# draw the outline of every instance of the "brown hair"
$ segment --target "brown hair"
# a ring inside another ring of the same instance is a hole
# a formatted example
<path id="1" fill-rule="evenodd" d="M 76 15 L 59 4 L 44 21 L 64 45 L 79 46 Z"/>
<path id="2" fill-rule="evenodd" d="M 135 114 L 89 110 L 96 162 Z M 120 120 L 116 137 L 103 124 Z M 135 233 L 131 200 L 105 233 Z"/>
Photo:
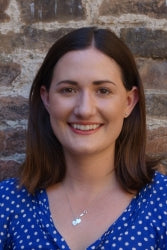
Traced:
<path id="1" fill-rule="evenodd" d="M 26 186 L 31 194 L 40 188 L 45 188 L 64 179 L 66 168 L 62 147 L 52 130 L 48 113 L 44 106 L 40 96 L 40 89 L 42 85 L 46 86 L 47 90 L 49 90 L 53 73 L 53 69 L 60 58 L 69 51 L 87 49 L 93 43 L 94 47 L 103 53 L 112 58 L 118 63 L 122 71 L 123 82 L 126 89 L 131 90 L 133 86 L 137 86 L 138 90 L 139 100 L 129 117 L 125 119 L 122 130 L 116 142 L 115 159 L 115 168 L 117 179 L 126 191 L 139 190 L 147 183 L 151 182 L 154 171 L 155 162 L 147 160 L 145 155 L 146 139 L 146 125 L 145 102 L 143 87 L 133 56 L 127 47 L 114 33 L 107 29 L 99 29 L 95 27 L 86 27 L 72 31 L 54 43 L 45 58 L 44 61 L 35 78 L 31 88 L 29 100 L 29 114 L 27 136 L 27 145 L 26 158 L 21 170 L 21 183 Z"/>

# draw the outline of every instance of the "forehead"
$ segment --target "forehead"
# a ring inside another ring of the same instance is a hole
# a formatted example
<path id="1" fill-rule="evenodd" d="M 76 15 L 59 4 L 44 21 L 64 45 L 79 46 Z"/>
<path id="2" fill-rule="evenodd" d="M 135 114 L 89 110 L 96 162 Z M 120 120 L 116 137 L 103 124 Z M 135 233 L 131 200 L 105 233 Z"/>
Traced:
<path id="1" fill-rule="evenodd" d="M 54 70 L 54 74 L 58 74 L 63 73 L 63 74 L 70 73 L 76 73 L 74 74 L 86 72 L 85 73 L 86 75 L 89 71 L 90 72 L 98 74 L 103 72 L 104 74 L 116 72 L 121 75 L 121 70 L 118 64 L 111 58 L 100 51 L 93 47 L 91 47 L 86 49 L 82 50 L 71 51 L 62 56 L 59 60 L 55 66 Z"/>

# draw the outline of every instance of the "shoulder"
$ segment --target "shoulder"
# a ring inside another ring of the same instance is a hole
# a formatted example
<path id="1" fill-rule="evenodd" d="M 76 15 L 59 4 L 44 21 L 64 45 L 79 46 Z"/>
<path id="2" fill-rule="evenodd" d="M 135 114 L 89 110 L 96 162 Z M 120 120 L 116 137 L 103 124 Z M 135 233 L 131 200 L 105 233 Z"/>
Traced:
<path id="1" fill-rule="evenodd" d="M 166 196 L 167 194 L 167 176 L 160 173 L 156 171 L 153 176 L 152 181 L 145 186 L 145 187 L 141 189 L 139 193 L 141 196 L 145 196 L 145 195 L 153 197 L 151 196 Z"/>
<path id="2" fill-rule="evenodd" d="M 137 197 L 138 198 L 137 200 L 138 206 L 137 206 L 143 213 L 148 215 L 148 217 L 154 217 L 162 216 L 164 221 L 165 219 L 167 222 L 167 176 L 163 175 L 156 171 L 152 179 L 151 183 L 147 184 L 139 193 Z"/>
<path id="3" fill-rule="evenodd" d="M 7 196 L 8 197 L 14 197 L 14 195 L 18 192 L 19 188 L 19 184 L 17 179 L 13 178 L 9 179 L 8 179 L 0 182 L 0 195 L 2 199 L 4 199 L 8 200 Z"/>
<path id="4" fill-rule="evenodd" d="M 154 213 L 156 217 L 161 215 L 167 219 L 167 176 L 163 175 L 158 172 L 155 172 L 154 176 L 151 183 L 147 185 L 146 186 L 142 192 L 141 192 L 143 196 L 143 201 L 141 201 L 145 203 L 149 206 L 147 208 L 153 216 Z"/>
<path id="5" fill-rule="evenodd" d="M 10 178 L 12 179 L 8 179 L 0 182 L 0 193 L 2 198 L 13 197 L 15 197 L 16 194 L 22 194 L 20 193 L 27 191 L 23 188 L 20 188 L 19 184 L 19 180 L 14 178 Z"/>
<path id="6" fill-rule="evenodd" d="M 20 186 L 19 184 L 19 180 L 14 178 L 12 178 L 0 182 L 0 192 L 1 202 L 0 207 L 1 211 L 11 212 L 11 208 L 15 210 L 16 211 L 20 206 L 24 206 L 24 202 L 25 204 L 28 200 L 32 200 L 32 195 L 27 192 L 26 188 Z"/>
<path id="7" fill-rule="evenodd" d="M 167 213 L 167 176 L 163 175 L 158 172 L 156 172 L 153 179 L 152 186 L 152 195 L 157 202 L 157 205 L 160 207 L 165 207 Z"/>
<path id="8" fill-rule="evenodd" d="M 22 228 L 25 226 L 29 227 L 33 217 L 34 224 L 36 222 L 37 218 L 36 219 L 37 214 L 36 213 L 37 209 L 42 201 L 43 195 L 40 200 L 39 200 L 41 191 L 33 195 L 29 193 L 25 187 L 21 187 L 18 179 L 11 178 L 13 179 L 8 179 L 0 182 L 0 249 L 14 249 L 11 246 L 11 239 L 17 240 L 17 234 L 22 235 Z M 21 218 L 21 220 L 18 219 Z"/>
<path id="9" fill-rule="evenodd" d="M 8 190 L 12 188 L 12 190 L 14 186 L 16 189 L 16 187 L 19 183 L 17 179 L 15 178 L 9 178 L 11 179 L 7 179 L 0 182 L 0 191 L 4 190 L 2 191 Z"/>
<path id="10" fill-rule="evenodd" d="M 164 175 L 158 172 L 155 172 L 151 183 L 146 185 L 147 186 L 143 189 L 143 193 L 147 195 L 147 199 L 149 196 L 150 198 L 158 201 L 162 200 L 166 201 L 167 195 L 167 176 Z"/>
<path id="11" fill-rule="evenodd" d="M 152 188 L 153 194 L 162 196 L 166 196 L 167 194 L 167 176 L 164 175 L 158 172 L 155 172 L 155 174 L 153 178 L 151 185 L 150 183 L 150 188 Z"/>

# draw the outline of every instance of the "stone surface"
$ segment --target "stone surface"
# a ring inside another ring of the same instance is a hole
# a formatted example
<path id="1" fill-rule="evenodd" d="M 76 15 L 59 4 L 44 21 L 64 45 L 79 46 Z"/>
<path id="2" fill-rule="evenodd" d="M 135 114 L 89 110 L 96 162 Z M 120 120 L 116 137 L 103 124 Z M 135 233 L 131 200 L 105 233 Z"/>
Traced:
<path id="1" fill-rule="evenodd" d="M 124 0 L 120 1 L 116 0 L 104 0 L 100 8 L 100 15 L 114 15 L 119 16 L 119 15 L 132 13 L 133 14 L 142 14 L 146 15 L 150 17 L 157 18 L 166 18 L 167 16 L 167 5 L 165 0 L 132 0 Z"/>
<path id="2" fill-rule="evenodd" d="M 43 21 L 45 22 L 57 20 L 62 21 L 67 21 L 72 19 L 76 20 L 80 20 L 85 18 L 85 13 L 84 9 L 82 5 L 82 1 L 80 0 L 34 0 L 36 1 L 31 0 L 21 1 L 23 0 L 18 0 L 19 6 L 20 4 L 21 15 L 24 22 L 28 22 L 29 23 Z"/>
<path id="3" fill-rule="evenodd" d="M 46 53 L 49 48 L 58 38 L 77 27 L 93 25 L 100 25 L 103 27 L 108 27 L 116 31 L 132 50 L 136 58 L 139 69 L 146 91 L 146 101 L 147 115 L 152 119 L 149 125 L 147 151 L 151 154 L 160 155 L 165 157 L 163 161 L 167 170 L 167 138 L 166 134 L 167 126 L 167 113 L 166 109 L 167 105 L 167 28 L 167 0 L 95 0 L 91 1 L 87 0 L 12 0 L 0 0 L 0 103 L 0 178 L 9 177 L 14 174 L 24 157 L 25 147 L 25 131 L 27 123 L 28 111 L 28 102 L 27 97 L 29 89 L 36 72 Z"/>
<path id="4" fill-rule="evenodd" d="M 8 53 L 6 54 L 10 53 L 16 49 L 14 48 L 20 47 L 21 45 L 21 33 L 19 37 L 19 35 L 14 33 L 14 32 L 11 31 L 6 34 L 8 35 L 4 34 L 1 34 L 0 32 L 0 52 L 3 53 Z"/>
<path id="5" fill-rule="evenodd" d="M 11 84 L 15 79 L 18 75 L 20 75 L 21 72 L 20 65 L 19 65 L 15 63 L 0 63 L 0 86 L 7 86 L 11 85 Z"/>
<path id="6" fill-rule="evenodd" d="M 5 22 L 10 20 L 10 18 L 5 12 L 9 5 L 10 1 L 11 0 L 0 0 L 0 22 Z"/>
<path id="7" fill-rule="evenodd" d="M 167 118 L 167 93 L 162 94 L 158 94 L 146 93 L 146 109 L 147 115 L 151 116 L 164 117 L 166 120 Z"/>
<path id="8" fill-rule="evenodd" d="M 167 174 L 167 128 L 165 127 L 160 127 L 155 129 L 149 130 L 147 132 L 147 145 L 146 149 L 148 154 L 151 155 L 162 158 L 161 159 L 161 163 L 163 163 L 159 166 L 158 170 L 162 172 L 163 174 Z"/>
<path id="9" fill-rule="evenodd" d="M 26 135 L 25 130 L 22 129 L 22 128 L 19 128 L 15 129 L 7 129 L 2 131 L 1 129 L 0 134 L 0 157 L 1 157 L 12 155 L 16 153 L 22 154 L 20 153 L 25 153 L 25 141 Z"/>
<path id="10" fill-rule="evenodd" d="M 167 128 L 165 127 L 160 127 L 155 129 L 149 130 L 147 132 L 147 138 L 148 142 L 147 143 L 147 153 L 152 154 L 160 155 L 165 157 L 167 161 Z"/>
<path id="11" fill-rule="evenodd" d="M 23 46 L 29 49 L 38 49 L 42 51 L 47 50 L 48 50 L 53 43 L 58 39 L 73 29 L 64 28 L 56 29 L 53 31 L 38 30 L 30 27 L 25 27 L 23 31 L 24 43 L 24 45 Z"/>
<path id="12" fill-rule="evenodd" d="M 29 50 L 33 49 L 37 49 L 41 51 L 47 51 L 54 42 L 59 38 L 67 33 L 72 29 L 64 28 L 56 29 L 53 31 L 38 30 L 34 28 L 28 26 L 24 26 L 22 29 L 22 33 L 17 34 L 12 32 L 10 32 L 6 35 L 2 34 L 0 34 L 0 42 L 1 40 L 0 47 L 0 52 L 3 52 L 10 53 L 14 50 L 19 48 Z"/>
<path id="13" fill-rule="evenodd" d="M 125 28 L 121 29 L 121 37 L 132 51 L 133 52 L 135 56 L 147 57 L 156 58 L 163 58 L 163 59 L 167 58 L 167 31 L 159 30 L 153 30 L 145 28 L 132 28 L 124 29 Z"/>
<path id="14" fill-rule="evenodd" d="M 137 61 L 138 68 L 145 88 L 150 89 L 163 90 L 167 90 L 167 60 L 158 60 L 146 59 L 138 58 Z"/>
<path id="15" fill-rule="evenodd" d="M 157 170 L 161 173 L 165 175 L 167 175 L 167 162 L 162 161 L 162 163 L 158 166 Z"/>
<path id="16" fill-rule="evenodd" d="M 17 177 L 19 169 L 20 164 L 17 162 L 13 160 L 10 160 L 6 161 L 0 160 L 0 181 L 11 177 Z"/>
<path id="17" fill-rule="evenodd" d="M 15 97 L 0 97 L 0 126 L 6 120 L 11 120 L 15 121 L 18 120 L 27 119 L 28 115 L 28 101 L 26 98 L 19 96 Z"/>

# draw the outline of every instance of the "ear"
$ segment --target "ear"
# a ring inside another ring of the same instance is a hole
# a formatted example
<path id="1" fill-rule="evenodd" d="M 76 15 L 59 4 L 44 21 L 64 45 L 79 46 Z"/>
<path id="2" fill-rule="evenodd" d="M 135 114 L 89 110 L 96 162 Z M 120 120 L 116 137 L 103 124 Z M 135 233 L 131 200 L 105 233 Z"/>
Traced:
<path id="1" fill-rule="evenodd" d="M 46 88 L 45 86 L 41 86 L 40 91 L 40 95 L 43 103 L 45 107 L 49 114 L 49 93 Z"/>
<path id="2" fill-rule="evenodd" d="M 127 105 L 126 107 L 124 116 L 125 118 L 129 116 L 134 108 L 139 99 L 138 94 L 138 88 L 136 86 L 132 86 L 134 87 L 129 91 L 127 93 Z"/>

